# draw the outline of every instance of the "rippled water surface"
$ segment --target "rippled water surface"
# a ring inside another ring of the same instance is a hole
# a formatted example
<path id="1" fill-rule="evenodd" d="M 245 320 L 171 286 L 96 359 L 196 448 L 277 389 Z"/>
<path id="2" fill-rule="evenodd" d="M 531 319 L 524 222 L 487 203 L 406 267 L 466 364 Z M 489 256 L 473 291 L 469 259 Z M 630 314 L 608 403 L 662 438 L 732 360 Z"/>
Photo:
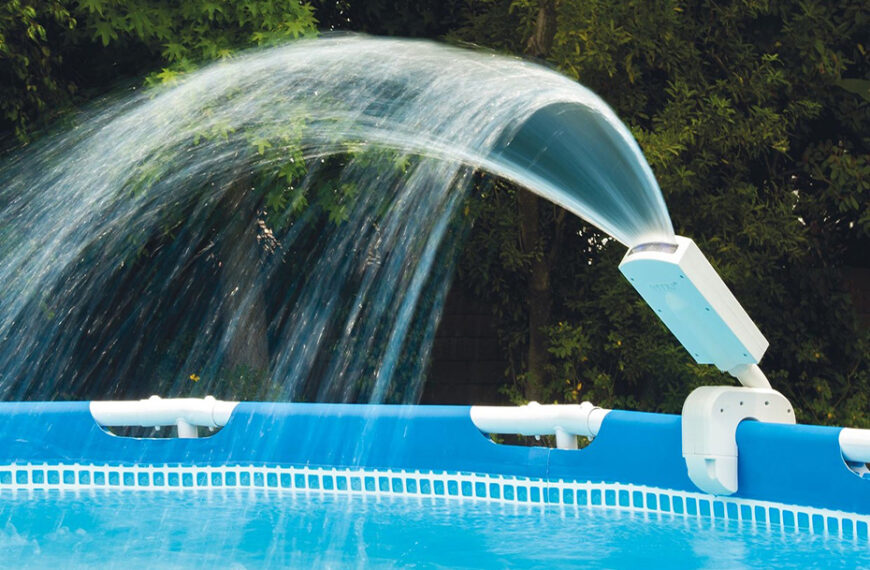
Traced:
<path id="1" fill-rule="evenodd" d="M 717 568 L 824 567 L 857 568 L 870 565 L 870 543 L 786 532 L 778 527 L 583 508 L 538 507 L 448 500 L 252 492 L 151 493 L 0 492 L 0 548 L 4 563 L 31 567 L 186 568 L 333 567 L 551 568 L 584 566 L 613 568 L 696 567 Z"/>

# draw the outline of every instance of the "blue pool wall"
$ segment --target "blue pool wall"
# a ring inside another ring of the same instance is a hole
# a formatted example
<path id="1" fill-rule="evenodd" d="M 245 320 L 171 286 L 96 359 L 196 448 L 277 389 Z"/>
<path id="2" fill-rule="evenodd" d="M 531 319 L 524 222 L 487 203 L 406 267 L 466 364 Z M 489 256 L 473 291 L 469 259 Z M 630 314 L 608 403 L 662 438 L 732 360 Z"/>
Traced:
<path id="1" fill-rule="evenodd" d="M 609 412 L 596 439 L 581 451 L 495 444 L 472 424 L 468 406 L 410 406 L 274 403 L 239 403 L 225 428 L 210 437 L 195 439 L 147 439 L 113 436 L 96 424 L 86 402 L 36 402 L 32 403 L 0 403 L 0 464 L 77 464 L 215 466 L 232 465 L 284 466 L 415 471 L 422 470 L 514 476 L 535 479 L 628 484 L 695 493 L 699 492 L 689 479 L 681 452 L 680 416 L 622 411 Z M 739 491 L 732 497 L 870 515 L 870 482 L 849 470 L 841 456 L 838 440 L 840 428 L 800 425 L 765 424 L 746 420 L 738 426 Z"/>

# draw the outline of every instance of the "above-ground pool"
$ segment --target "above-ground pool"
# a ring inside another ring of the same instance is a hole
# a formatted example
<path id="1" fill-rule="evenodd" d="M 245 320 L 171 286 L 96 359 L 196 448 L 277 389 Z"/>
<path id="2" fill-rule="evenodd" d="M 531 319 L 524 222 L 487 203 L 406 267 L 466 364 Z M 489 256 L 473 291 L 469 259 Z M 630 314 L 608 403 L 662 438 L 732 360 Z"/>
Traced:
<path id="1" fill-rule="evenodd" d="M 730 497 L 701 493 L 689 480 L 680 450 L 680 416 L 612 411 L 602 418 L 598 436 L 582 450 L 497 445 L 476 427 L 469 407 L 241 403 L 234 406 L 223 429 L 204 438 L 135 438 L 112 435 L 96 422 L 88 402 L 0 404 L 0 505 L 0 547 L 8 560 L 32 565 L 201 566 L 407 566 L 479 567 L 595 565 L 608 567 L 669 566 L 860 566 L 870 564 L 870 481 L 849 468 L 841 456 L 837 428 L 742 422 L 737 433 L 740 456 L 740 490 Z"/>

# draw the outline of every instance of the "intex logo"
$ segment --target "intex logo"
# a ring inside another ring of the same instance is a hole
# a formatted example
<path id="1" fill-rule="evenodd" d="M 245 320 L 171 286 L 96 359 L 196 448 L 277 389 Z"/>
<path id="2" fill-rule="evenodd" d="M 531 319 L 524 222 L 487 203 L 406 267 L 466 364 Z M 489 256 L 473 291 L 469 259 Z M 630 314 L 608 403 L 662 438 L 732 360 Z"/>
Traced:
<path id="1" fill-rule="evenodd" d="M 667 283 L 661 283 L 651 284 L 649 287 L 653 290 L 659 292 L 665 293 L 675 291 L 677 288 L 677 282 L 671 282 Z"/>

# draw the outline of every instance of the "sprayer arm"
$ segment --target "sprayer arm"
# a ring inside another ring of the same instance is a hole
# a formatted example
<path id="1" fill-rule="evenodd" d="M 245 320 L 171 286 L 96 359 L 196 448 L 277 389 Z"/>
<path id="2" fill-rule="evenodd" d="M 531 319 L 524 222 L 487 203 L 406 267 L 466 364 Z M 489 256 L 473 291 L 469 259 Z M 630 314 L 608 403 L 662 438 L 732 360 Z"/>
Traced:
<path id="1" fill-rule="evenodd" d="M 768 346 L 768 342 L 694 242 L 682 236 L 676 236 L 676 244 L 662 243 L 643 244 L 630 249 L 620 264 L 619 269 L 698 363 L 715 365 L 720 369 L 737 377 L 743 385 L 758 388 L 770 388 L 770 384 L 757 365 Z"/>

